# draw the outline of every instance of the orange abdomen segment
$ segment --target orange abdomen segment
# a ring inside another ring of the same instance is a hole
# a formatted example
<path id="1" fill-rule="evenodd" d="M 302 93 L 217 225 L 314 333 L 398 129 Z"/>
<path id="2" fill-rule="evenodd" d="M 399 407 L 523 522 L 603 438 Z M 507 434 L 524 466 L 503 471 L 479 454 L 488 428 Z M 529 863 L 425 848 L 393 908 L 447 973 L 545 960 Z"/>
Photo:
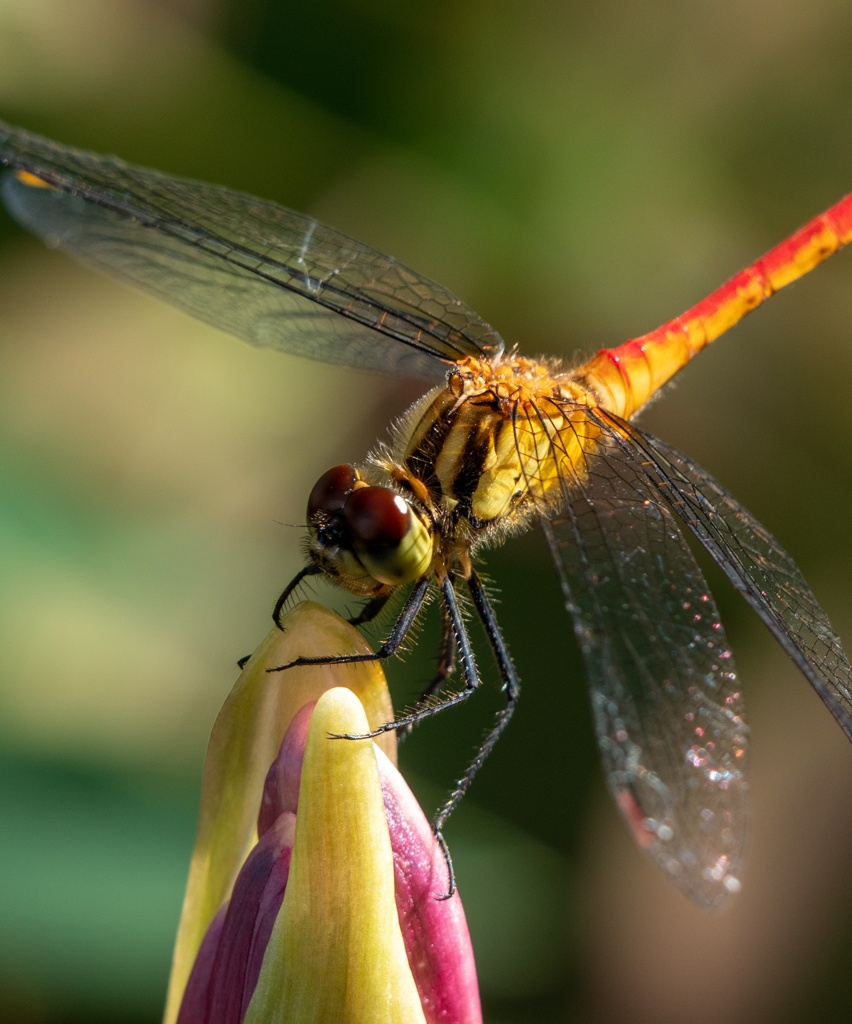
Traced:
<path id="1" fill-rule="evenodd" d="M 630 417 L 667 381 L 704 347 L 717 338 L 781 288 L 804 275 L 852 240 L 852 197 L 851 193 L 808 223 L 683 314 L 652 331 L 612 349 L 604 349 L 574 373 L 576 377 L 583 379 L 597 391 L 601 405 L 622 417 Z"/>

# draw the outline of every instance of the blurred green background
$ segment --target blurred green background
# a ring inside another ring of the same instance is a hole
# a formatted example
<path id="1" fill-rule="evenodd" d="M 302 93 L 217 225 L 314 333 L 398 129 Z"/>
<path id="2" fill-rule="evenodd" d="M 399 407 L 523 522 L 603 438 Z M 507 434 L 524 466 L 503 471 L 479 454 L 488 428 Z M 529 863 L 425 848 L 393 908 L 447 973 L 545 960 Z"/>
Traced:
<path id="1" fill-rule="evenodd" d="M 70 143 L 274 198 L 366 240 L 450 287 L 526 351 L 579 356 L 645 331 L 676 314 L 852 187 L 852 7 L 844 0 L 520 2 L 333 0 L 318 5 L 269 0 L 0 0 L 0 116 Z M 264 636 L 276 595 L 299 565 L 304 496 L 326 466 L 360 458 L 417 394 L 417 387 L 256 351 L 48 251 L 1 216 L 0 246 L 0 1021 L 55 1024 L 158 1021 L 192 837 L 205 737 L 242 656 Z M 710 575 L 739 663 L 752 723 L 753 817 L 744 891 L 727 913 L 711 916 L 687 904 L 634 848 L 604 794 L 577 650 L 540 537 L 533 533 L 488 556 L 487 571 L 501 590 L 501 618 L 525 687 L 515 720 L 448 830 L 479 963 L 487 1022 L 846 1022 L 852 934 L 852 751 L 803 680 L 718 573 Z M 841 635 L 851 644 L 849 503 L 852 486 L 852 256 L 842 255 L 778 298 L 698 359 L 642 423 L 696 458 L 742 500 L 794 554 Z M 401 753 L 426 807 L 436 806 L 500 699 L 492 688 L 459 713 L 422 726 Z M 428 635 L 391 674 L 400 705 L 429 677 L 434 658 Z"/>

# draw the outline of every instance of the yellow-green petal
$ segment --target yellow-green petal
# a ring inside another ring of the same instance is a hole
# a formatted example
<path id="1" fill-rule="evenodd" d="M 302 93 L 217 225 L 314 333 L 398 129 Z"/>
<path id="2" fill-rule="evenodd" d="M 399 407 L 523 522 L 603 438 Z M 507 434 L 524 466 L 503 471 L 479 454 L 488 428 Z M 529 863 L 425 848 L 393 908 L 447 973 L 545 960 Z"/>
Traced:
<path id="1" fill-rule="evenodd" d="M 369 725 L 359 701 L 346 688 L 326 692 L 317 703 L 311 723 L 302 773 L 295 841 L 285 897 L 265 955 L 258 982 L 244 1024 L 424 1024 L 425 1018 L 406 954 L 395 901 L 393 860 L 373 742 L 329 739 L 329 733 L 365 733 Z"/>
<path id="2" fill-rule="evenodd" d="M 204 933 L 217 911 L 229 895 L 236 875 L 256 838 L 256 821 L 265 777 L 290 720 L 300 708 L 333 686 L 346 686 L 358 695 L 368 714 L 364 732 L 392 719 L 393 710 L 381 667 L 375 662 L 341 665 L 308 666 L 277 673 L 267 673 L 266 668 L 286 664 L 300 656 L 321 656 L 368 651 L 361 633 L 338 616 L 318 604 L 305 601 L 284 618 L 284 631 L 274 627 L 252 656 L 227 699 L 213 727 L 205 765 L 199 823 L 174 954 L 164 1024 L 174 1024 L 185 986 Z M 389 732 L 379 739 L 386 753 L 395 758 L 395 735 Z"/>

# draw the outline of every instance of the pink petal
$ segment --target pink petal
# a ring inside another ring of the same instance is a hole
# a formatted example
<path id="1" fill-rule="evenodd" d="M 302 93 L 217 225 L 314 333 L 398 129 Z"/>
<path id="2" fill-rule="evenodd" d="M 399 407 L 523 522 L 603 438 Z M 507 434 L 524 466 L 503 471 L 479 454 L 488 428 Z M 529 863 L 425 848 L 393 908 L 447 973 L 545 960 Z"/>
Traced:
<path id="1" fill-rule="evenodd" d="M 444 901 L 436 898 L 446 892 L 448 884 L 447 865 L 429 824 L 418 803 L 400 774 L 381 752 L 377 752 L 383 795 L 394 857 L 397 908 L 410 965 L 428 1024 L 481 1024 L 482 1019 L 472 946 L 459 893 Z"/>
<path id="2" fill-rule="evenodd" d="M 206 934 L 188 981 L 178 1018 L 178 1024 L 240 1024 L 257 982 L 263 956 L 282 901 L 288 876 L 295 825 L 295 815 L 286 812 L 268 828 L 247 859 L 235 883 L 231 900 L 217 915 Z"/>
<path id="3" fill-rule="evenodd" d="M 288 727 L 277 756 L 270 767 L 265 780 L 258 819 L 258 835 L 262 836 L 283 812 L 296 813 L 302 767 L 308 730 L 316 701 L 304 705 L 296 714 Z"/>

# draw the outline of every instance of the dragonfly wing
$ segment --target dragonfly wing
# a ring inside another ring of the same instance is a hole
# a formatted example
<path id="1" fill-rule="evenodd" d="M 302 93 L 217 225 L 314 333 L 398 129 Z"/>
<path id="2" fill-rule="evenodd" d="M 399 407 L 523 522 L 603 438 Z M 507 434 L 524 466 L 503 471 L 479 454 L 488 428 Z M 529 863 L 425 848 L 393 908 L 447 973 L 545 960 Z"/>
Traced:
<path id="1" fill-rule="evenodd" d="M 6 175 L 2 196 L 13 215 L 32 231 L 83 260 L 163 298 L 186 311 L 253 344 L 324 361 L 439 380 L 450 363 L 466 355 L 495 354 L 504 346 L 497 332 L 447 290 L 358 241 L 274 203 L 221 187 L 179 178 L 64 146 L 0 122 L 0 165 L 21 173 Z"/>
<path id="2" fill-rule="evenodd" d="M 605 432 L 582 472 L 563 482 L 563 503 L 556 517 L 542 520 L 587 668 L 597 736 L 611 790 L 636 839 L 693 900 L 713 907 L 737 890 L 747 814 L 745 770 L 747 731 L 731 653 L 707 584 L 665 501 L 613 437 Z"/>
<path id="3" fill-rule="evenodd" d="M 809 588 L 797 565 L 770 533 L 713 478 L 684 455 L 658 439 L 630 426 L 631 447 L 640 447 L 646 474 L 735 585 L 813 686 L 845 732 L 852 739 L 852 667 L 826 615 Z"/>

